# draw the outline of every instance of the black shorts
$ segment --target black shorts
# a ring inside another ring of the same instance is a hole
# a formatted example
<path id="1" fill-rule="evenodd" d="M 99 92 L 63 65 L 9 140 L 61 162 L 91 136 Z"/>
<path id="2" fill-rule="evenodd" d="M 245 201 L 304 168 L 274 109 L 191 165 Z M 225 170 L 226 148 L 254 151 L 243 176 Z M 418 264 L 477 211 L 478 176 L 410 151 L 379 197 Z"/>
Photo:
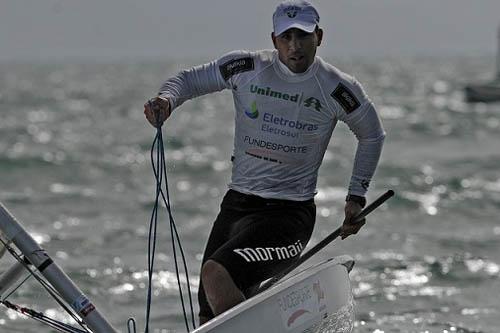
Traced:
<path id="1" fill-rule="evenodd" d="M 268 278 L 272 277 L 294 262 L 305 247 L 311 236 L 314 227 L 316 211 L 314 200 L 300 201 L 266 199 L 256 196 L 243 194 L 233 190 L 228 190 L 222 202 L 220 212 L 212 228 L 205 251 L 202 264 L 209 259 L 216 261 L 225 267 L 238 287 L 247 295 L 249 290 Z M 207 302 L 201 281 L 198 295 L 200 310 L 200 315 L 209 318 L 214 317 Z"/>

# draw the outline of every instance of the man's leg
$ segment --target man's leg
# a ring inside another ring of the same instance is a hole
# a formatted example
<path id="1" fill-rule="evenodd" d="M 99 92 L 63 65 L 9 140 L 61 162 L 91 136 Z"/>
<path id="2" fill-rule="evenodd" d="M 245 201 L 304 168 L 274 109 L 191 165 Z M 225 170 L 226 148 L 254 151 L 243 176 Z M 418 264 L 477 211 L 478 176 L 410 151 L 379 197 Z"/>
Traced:
<path id="1" fill-rule="evenodd" d="M 208 239 L 200 269 L 200 281 L 198 293 L 198 299 L 200 311 L 199 314 L 199 323 L 201 325 L 215 317 L 205 292 L 204 280 L 208 281 L 205 283 L 213 284 L 212 279 L 202 277 L 205 275 L 212 275 L 210 274 L 204 274 L 204 269 L 208 268 L 206 273 L 210 273 L 214 269 L 210 269 L 211 263 L 216 263 L 212 260 L 208 260 L 210 256 L 225 243 L 229 240 L 230 229 L 234 221 L 236 221 L 242 217 L 244 213 L 230 209 L 235 205 L 232 201 L 232 191 L 228 191 L 223 200 L 220 211 L 214 223 Z M 207 261 L 212 262 L 206 267 Z"/>
<path id="2" fill-rule="evenodd" d="M 200 326 L 209 321 L 211 319 L 207 317 L 202 315 L 199 315 L 199 324 Z"/>
<path id="3" fill-rule="evenodd" d="M 214 224 L 207 245 L 202 262 L 199 291 L 198 296 L 200 308 L 200 324 L 205 322 L 243 301 L 254 294 L 260 282 L 274 275 L 290 264 L 308 242 L 314 226 L 315 212 L 314 202 L 294 203 L 283 205 L 268 205 L 266 199 L 257 199 L 230 190 L 225 197 L 221 206 L 221 211 Z M 250 259 L 246 256 L 234 251 L 235 249 L 274 248 L 291 247 L 295 248 L 294 252 L 282 258 L 277 253 L 269 254 L 271 260 L 266 260 L 259 258 Z"/>
<path id="4" fill-rule="evenodd" d="M 202 266 L 201 277 L 208 302 L 215 316 L 229 309 L 245 300 L 245 296 L 236 285 L 227 270 L 220 264 L 213 260 L 209 260 Z"/>

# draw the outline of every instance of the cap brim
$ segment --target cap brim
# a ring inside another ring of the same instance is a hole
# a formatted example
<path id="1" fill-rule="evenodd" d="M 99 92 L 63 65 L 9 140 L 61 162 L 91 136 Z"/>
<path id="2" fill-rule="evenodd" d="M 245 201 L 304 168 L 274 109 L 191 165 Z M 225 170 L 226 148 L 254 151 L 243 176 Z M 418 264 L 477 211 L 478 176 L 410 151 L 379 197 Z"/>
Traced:
<path id="1" fill-rule="evenodd" d="M 292 28 L 296 28 L 306 32 L 308 33 L 312 33 L 315 29 L 317 25 L 316 23 L 306 23 L 292 22 L 294 23 L 287 24 L 277 28 L 274 32 L 276 36 L 280 35 L 284 32 Z"/>

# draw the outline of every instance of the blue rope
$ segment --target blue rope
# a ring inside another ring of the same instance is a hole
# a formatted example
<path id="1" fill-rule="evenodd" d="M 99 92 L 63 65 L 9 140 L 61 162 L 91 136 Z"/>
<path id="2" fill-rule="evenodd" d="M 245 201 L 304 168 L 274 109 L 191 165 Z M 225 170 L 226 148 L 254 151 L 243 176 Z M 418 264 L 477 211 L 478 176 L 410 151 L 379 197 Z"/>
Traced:
<path id="1" fill-rule="evenodd" d="M 154 265 L 156 246 L 156 242 L 158 219 L 158 213 L 160 197 L 166 207 L 168 213 L 174 262 L 180 298 L 187 332 L 190 332 L 188 316 L 186 309 L 183 292 L 180 280 L 179 266 L 177 256 L 177 250 L 179 250 L 183 264 L 184 271 L 187 281 L 187 291 L 189 298 L 189 303 L 191 314 L 192 329 L 196 329 L 193 306 L 188 269 L 184 253 L 181 242 L 173 216 L 171 207 L 166 164 L 165 151 L 161 126 L 158 126 L 156 135 L 153 142 L 150 153 L 153 171 L 156 181 L 156 196 L 150 220 L 148 248 L 148 285 L 146 315 L 146 322 L 145 333 L 149 333 L 149 324 L 152 296 L 152 278 L 154 270 Z M 165 190 L 162 189 L 163 181 L 165 182 Z"/>

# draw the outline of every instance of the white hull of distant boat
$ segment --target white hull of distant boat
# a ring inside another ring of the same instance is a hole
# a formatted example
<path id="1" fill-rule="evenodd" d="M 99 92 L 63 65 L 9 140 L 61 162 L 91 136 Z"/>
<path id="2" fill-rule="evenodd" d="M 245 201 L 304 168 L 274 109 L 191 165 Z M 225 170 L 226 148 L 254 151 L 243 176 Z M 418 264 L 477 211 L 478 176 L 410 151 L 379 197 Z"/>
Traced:
<path id="1" fill-rule="evenodd" d="M 198 328 L 192 333 L 246 333 L 255 332 L 264 333 L 271 332 L 276 333 L 285 332 L 289 333 L 336 332 L 348 332 L 352 330 L 354 318 L 353 309 L 353 298 L 348 274 L 354 263 L 350 257 L 343 256 L 334 258 L 308 268 L 222 314 Z"/>

